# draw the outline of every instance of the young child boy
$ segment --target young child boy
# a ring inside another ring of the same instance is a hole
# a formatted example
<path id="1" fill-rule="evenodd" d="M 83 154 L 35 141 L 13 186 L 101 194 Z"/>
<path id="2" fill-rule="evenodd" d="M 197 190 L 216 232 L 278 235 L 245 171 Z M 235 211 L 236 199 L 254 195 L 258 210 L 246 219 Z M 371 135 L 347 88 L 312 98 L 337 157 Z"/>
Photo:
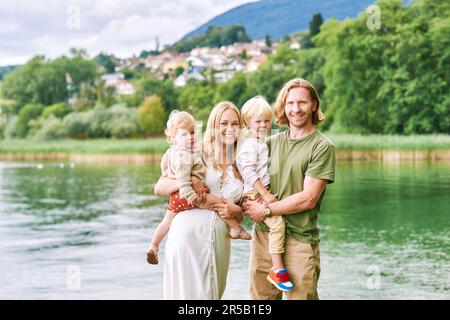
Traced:
<path id="1" fill-rule="evenodd" d="M 268 166 L 269 157 L 268 155 L 269 151 L 265 139 L 270 129 L 273 112 L 269 104 L 264 98 L 257 96 L 247 101 L 242 108 L 241 112 L 244 123 L 248 131 L 248 135 L 244 140 L 237 158 L 237 166 L 244 181 L 244 193 L 243 200 L 247 198 L 254 201 L 262 200 L 267 203 L 271 203 L 277 201 L 276 195 L 270 194 L 270 176 Z M 282 255 L 284 251 L 285 233 L 285 222 L 281 216 L 272 216 L 265 218 L 263 222 L 269 227 L 269 253 L 271 254 L 273 266 L 267 278 L 270 282 L 280 290 L 285 291 L 290 291 L 294 289 L 294 286 L 290 280 L 289 275 L 283 264 Z"/>

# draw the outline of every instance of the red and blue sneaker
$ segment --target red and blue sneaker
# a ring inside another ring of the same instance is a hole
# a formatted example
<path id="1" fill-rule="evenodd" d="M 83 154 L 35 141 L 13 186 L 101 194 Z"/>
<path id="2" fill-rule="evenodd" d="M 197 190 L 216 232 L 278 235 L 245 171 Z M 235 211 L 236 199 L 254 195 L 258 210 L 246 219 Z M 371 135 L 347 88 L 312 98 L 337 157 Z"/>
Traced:
<path id="1" fill-rule="evenodd" d="M 290 280 L 290 278 L 289 274 L 286 269 L 280 269 L 276 272 L 272 269 L 271 269 L 268 276 L 267 275 L 267 280 L 272 283 L 275 287 L 282 291 L 290 291 L 294 289 L 294 285 L 293 284 Z"/>

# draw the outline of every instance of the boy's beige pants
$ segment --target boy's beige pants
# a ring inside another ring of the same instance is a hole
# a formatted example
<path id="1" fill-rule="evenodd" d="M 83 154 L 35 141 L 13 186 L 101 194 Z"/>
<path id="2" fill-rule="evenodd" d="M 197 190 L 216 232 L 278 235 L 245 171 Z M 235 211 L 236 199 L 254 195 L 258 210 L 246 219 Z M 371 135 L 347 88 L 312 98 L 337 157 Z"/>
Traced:
<path id="1" fill-rule="evenodd" d="M 268 235 L 269 241 L 268 253 L 273 254 L 279 254 L 284 253 L 285 233 L 285 222 L 281 216 L 274 216 L 268 217 L 262 221 L 267 225 L 270 230 Z M 247 198 L 251 200 L 256 201 L 260 199 L 261 197 L 259 193 L 255 191 L 252 191 L 244 194 L 243 199 Z"/>
<path id="2" fill-rule="evenodd" d="M 317 285 L 320 273 L 320 252 L 319 245 L 314 245 L 300 242 L 291 236 L 287 236 L 285 244 L 285 251 L 283 258 L 285 266 L 289 273 L 295 289 L 286 293 L 287 300 L 301 299 L 314 300 L 319 299 L 317 291 Z M 272 265 L 271 255 L 268 253 L 269 241 L 269 234 L 266 232 L 254 230 L 252 234 L 250 259 L 249 264 L 250 288 L 250 295 L 252 299 L 259 300 L 281 300 L 282 296 L 282 292 L 277 289 L 266 279 Z"/>

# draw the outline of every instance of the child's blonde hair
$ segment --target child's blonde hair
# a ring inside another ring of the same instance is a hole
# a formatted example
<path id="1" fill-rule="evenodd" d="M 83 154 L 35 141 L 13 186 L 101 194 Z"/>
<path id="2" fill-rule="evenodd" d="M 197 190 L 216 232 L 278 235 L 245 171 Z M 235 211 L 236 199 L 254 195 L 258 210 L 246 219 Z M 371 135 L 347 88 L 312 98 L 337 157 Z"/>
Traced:
<path id="1" fill-rule="evenodd" d="M 194 117 L 190 114 L 184 111 L 173 110 L 170 114 L 166 126 L 165 132 L 168 142 L 171 143 L 173 142 L 173 138 L 176 134 L 178 129 L 183 129 L 189 131 L 187 132 L 195 131 L 196 124 Z"/>
<path id="2" fill-rule="evenodd" d="M 255 96 L 247 101 L 243 106 L 241 110 L 241 113 L 244 124 L 247 128 L 250 124 L 250 119 L 255 116 L 259 116 L 261 115 L 266 116 L 271 119 L 273 115 L 273 112 L 271 107 L 264 97 L 260 96 Z"/>

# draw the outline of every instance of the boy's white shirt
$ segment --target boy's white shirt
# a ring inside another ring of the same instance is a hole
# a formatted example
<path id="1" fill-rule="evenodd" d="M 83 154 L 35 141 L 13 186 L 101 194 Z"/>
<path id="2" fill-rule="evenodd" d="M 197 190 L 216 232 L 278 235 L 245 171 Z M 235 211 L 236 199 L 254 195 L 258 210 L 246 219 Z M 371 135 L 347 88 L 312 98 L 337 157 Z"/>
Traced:
<path id="1" fill-rule="evenodd" d="M 269 150 L 267 145 L 264 141 L 260 142 L 254 138 L 245 138 L 236 159 L 236 164 L 244 182 L 244 194 L 254 190 L 253 185 L 259 178 L 261 182 L 266 188 L 270 183 L 270 174 L 268 168 L 269 154 Z"/>

